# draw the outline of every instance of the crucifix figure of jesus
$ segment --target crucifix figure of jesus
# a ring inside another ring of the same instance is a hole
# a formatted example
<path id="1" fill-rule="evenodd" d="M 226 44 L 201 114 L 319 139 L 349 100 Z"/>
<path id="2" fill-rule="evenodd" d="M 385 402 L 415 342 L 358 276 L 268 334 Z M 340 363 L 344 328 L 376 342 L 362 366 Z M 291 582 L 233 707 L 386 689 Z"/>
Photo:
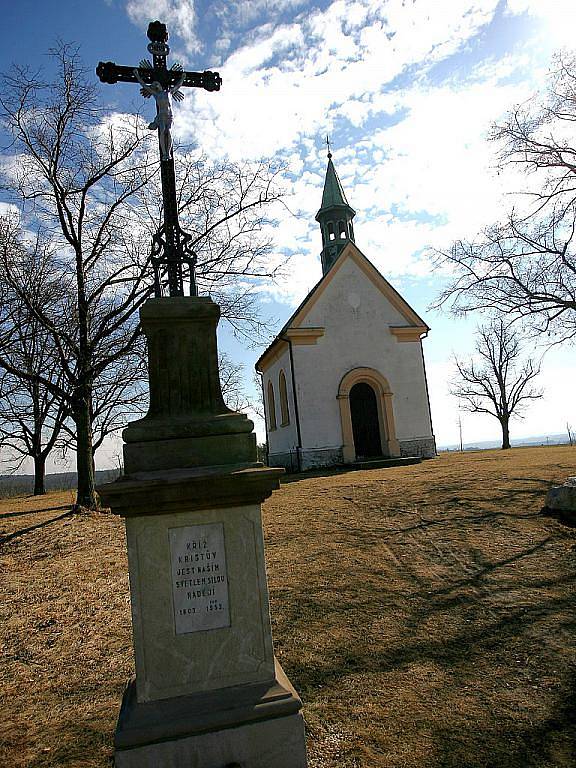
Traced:
<path id="1" fill-rule="evenodd" d="M 148 85 L 142 78 L 138 69 L 134 69 L 134 74 L 137 80 L 142 86 L 141 91 L 142 95 L 146 98 L 153 96 L 156 102 L 157 114 L 155 120 L 148 125 L 149 129 L 158 131 L 162 159 L 166 160 L 170 159 L 172 151 L 172 142 L 170 130 L 172 124 L 173 116 L 170 100 L 170 95 L 177 101 L 183 100 L 184 96 L 179 89 L 183 83 L 185 77 L 183 73 L 174 85 L 165 90 L 157 80 Z M 142 67 L 147 62 L 141 62 Z"/>
<path id="2" fill-rule="evenodd" d="M 154 97 L 157 112 L 155 118 L 147 127 L 158 132 L 163 201 L 164 223 L 153 237 L 151 259 L 154 270 L 155 296 L 162 296 L 164 274 L 167 275 L 169 296 L 184 296 L 183 264 L 187 265 L 189 273 L 190 295 L 197 295 L 195 276 L 196 255 L 190 244 L 192 237 L 179 226 L 171 130 L 173 117 L 170 98 L 181 101 L 184 97 L 180 89 L 184 87 L 198 87 L 210 91 L 220 91 L 222 80 L 219 73 L 210 71 L 198 72 L 185 71 L 178 62 L 167 68 L 166 59 L 170 50 L 167 44 L 168 33 L 165 25 L 157 20 L 149 24 L 147 35 L 150 41 L 148 48 L 153 57 L 153 63 L 143 59 L 137 68 L 117 65 L 112 62 L 99 62 L 96 73 L 102 82 L 113 84 L 117 82 L 139 83 L 145 98 Z"/>

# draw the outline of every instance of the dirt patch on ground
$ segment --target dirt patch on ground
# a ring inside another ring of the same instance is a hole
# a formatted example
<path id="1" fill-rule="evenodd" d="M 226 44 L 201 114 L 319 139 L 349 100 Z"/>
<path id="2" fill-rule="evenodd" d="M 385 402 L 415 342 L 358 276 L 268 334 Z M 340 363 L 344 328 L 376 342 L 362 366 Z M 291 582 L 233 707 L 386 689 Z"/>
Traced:
<path id="1" fill-rule="evenodd" d="M 566 768 L 576 765 L 576 594 L 576 530 L 540 514 L 548 486 L 576 472 L 576 448 L 553 447 L 445 455 L 417 466 L 290 478 L 265 505 L 264 515 L 274 637 L 277 654 L 304 701 L 310 768 L 537 768 Z M 123 524 L 111 514 L 67 515 L 71 494 L 53 494 L 42 498 L 0 501 L 0 536 L 7 537 L 2 546 L 2 709 L 0 762 L 2 766 L 110 766 L 113 733 L 124 682 L 132 672 L 128 582 Z"/>

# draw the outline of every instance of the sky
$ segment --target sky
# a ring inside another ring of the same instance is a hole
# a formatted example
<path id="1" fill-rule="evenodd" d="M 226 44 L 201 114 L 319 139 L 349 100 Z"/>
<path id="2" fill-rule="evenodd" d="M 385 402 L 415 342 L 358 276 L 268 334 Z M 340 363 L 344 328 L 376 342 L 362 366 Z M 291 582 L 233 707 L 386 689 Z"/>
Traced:
<path id="1" fill-rule="evenodd" d="M 0 69 L 5 72 L 13 61 L 42 67 L 47 51 L 57 38 L 78 43 L 88 66 L 104 59 L 133 65 L 146 55 L 148 21 L 158 18 L 169 26 L 172 61 L 180 61 L 188 70 L 218 69 L 224 81 L 219 94 L 188 88 L 184 102 L 175 106 L 174 138 L 193 143 L 212 157 L 239 160 L 276 159 L 287 163 L 288 208 L 278 211 L 279 222 L 274 231 L 276 254 L 291 256 L 284 279 L 261 290 L 262 309 L 281 326 L 321 276 L 319 228 L 313 217 L 320 206 L 326 163 L 325 135 L 330 135 L 333 158 L 355 217 L 356 244 L 432 328 L 424 345 L 434 429 L 438 446 L 458 442 L 458 404 L 449 394 L 453 354 L 466 357 L 472 352 L 474 327 L 485 318 L 457 319 L 429 310 L 446 277 L 432 270 L 427 249 L 448 247 L 455 238 L 471 238 L 513 204 L 513 194 L 522 188 L 522 178 L 496 173 L 495 147 L 486 139 L 491 124 L 543 86 L 554 51 L 570 46 L 576 24 L 576 6 L 566 0 L 135 0 L 56 0 L 40 4 L 27 0 L 4 6 Z M 545 353 L 540 381 L 546 396 L 512 426 L 512 438 L 564 432 L 567 421 L 576 426 L 576 408 L 569 391 L 574 349 L 563 347 Z M 499 439 L 499 425 L 494 418 L 462 413 L 464 442 Z M 116 111 L 129 111 L 140 98 L 134 85 L 101 86 L 104 105 Z M 223 327 L 219 337 L 220 348 L 245 365 L 248 389 L 252 386 L 252 366 L 263 349 L 245 350 Z M 98 459 L 99 466 L 107 465 L 118 448 L 109 447 Z M 258 437 L 263 438 L 263 425 L 257 420 Z"/>

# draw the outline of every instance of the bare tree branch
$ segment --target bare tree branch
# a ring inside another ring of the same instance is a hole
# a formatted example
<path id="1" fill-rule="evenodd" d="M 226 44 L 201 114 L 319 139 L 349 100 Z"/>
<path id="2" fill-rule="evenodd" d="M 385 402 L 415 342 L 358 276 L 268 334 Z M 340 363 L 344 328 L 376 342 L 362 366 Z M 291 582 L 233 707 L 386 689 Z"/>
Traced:
<path id="1" fill-rule="evenodd" d="M 509 166 L 524 171 L 528 186 L 519 197 L 520 206 L 514 209 L 501 221 L 485 229 L 476 239 L 457 241 L 448 249 L 435 252 L 436 262 L 454 275 L 433 304 L 434 308 L 447 308 L 456 315 L 488 309 L 522 322 L 554 343 L 576 339 L 576 252 L 575 248 L 576 214 L 576 146 L 571 143 L 576 119 L 576 56 L 559 55 L 547 93 L 513 109 L 502 124 L 493 127 L 491 138 L 499 147 L 499 160 L 502 170 Z"/>

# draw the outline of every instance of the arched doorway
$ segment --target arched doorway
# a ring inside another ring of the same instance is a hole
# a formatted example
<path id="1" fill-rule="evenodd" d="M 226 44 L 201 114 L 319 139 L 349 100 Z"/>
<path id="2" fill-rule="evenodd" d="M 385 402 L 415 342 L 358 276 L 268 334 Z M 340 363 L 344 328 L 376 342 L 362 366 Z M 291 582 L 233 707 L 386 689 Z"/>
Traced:
<path id="1" fill-rule="evenodd" d="M 396 436 L 392 401 L 393 395 L 388 382 L 384 376 L 374 369 L 366 367 L 360 367 L 348 371 L 343 377 L 340 383 L 337 397 L 339 405 L 342 433 L 342 455 L 345 463 L 354 462 L 358 457 L 379 456 L 391 457 L 400 456 L 400 446 Z M 363 422 L 368 422 L 373 426 L 368 426 L 368 433 L 360 427 Z M 360 384 L 364 384 L 367 388 L 354 389 Z M 374 401 L 376 405 L 376 418 L 374 418 Z M 356 415 L 352 415 L 353 407 Z"/>
<path id="2" fill-rule="evenodd" d="M 349 394 L 353 436 L 356 458 L 360 459 L 377 457 L 382 455 L 382 447 L 379 423 L 377 400 L 375 390 L 367 382 L 360 382 L 353 385 Z"/>

